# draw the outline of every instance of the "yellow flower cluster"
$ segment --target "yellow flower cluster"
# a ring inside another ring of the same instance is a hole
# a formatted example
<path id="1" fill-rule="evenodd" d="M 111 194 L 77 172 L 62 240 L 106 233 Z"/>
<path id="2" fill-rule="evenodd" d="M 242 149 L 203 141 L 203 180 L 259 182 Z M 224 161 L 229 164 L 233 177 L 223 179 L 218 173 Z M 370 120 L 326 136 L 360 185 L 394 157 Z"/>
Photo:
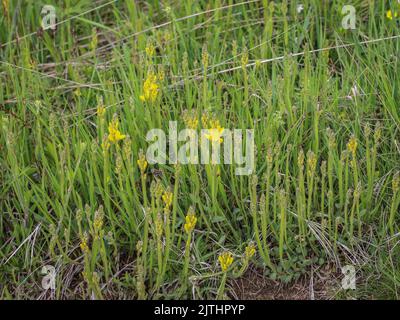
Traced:
<path id="1" fill-rule="evenodd" d="M 149 58 L 154 56 L 155 52 L 155 48 L 152 42 L 150 41 L 149 41 L 145 49 L 146 53 Z"/>
<path id="2" fill-rule="evenodd" d="M 115 116 L 114 118 L 109 124 L 108 129 L 109 133 L 108 138 L 109 142 L 114 143 L 116 143 L 121 140 L 125 139 L 126 136 L 121 133 L 119 129 L 119 122 L 117 118 Z"/>
<path id="3" fill-rule="evenodd" d="M 139 159 L 138 157 L 137 163 L 142 175 L 143 175 L 147 167 L 148 163 L 146 160 L 145 156 L 142 150 L 140 150 L 139 155 Z"/>
<path id="4" fill-rule="evenodd" d="M 254 244 L 252 241 L 245 249 L 245 256 L 247 260 L 251 259 L 254 255 L 256 253 L 256 249 Z"/>
<path id="5" fill-rule="evenodd" d="M 190 233 L 194 230 L 197 220 L 196 216 L 195 215 L 193 207 L 190 207 L 187 214 L 185 218 L 185 222 L 184 227 L 185 232 L 189 234 Z"/>
<path id="6" fill-rule="evenodd" d="M 219 120 L 215 119 L 212 119 L 208 121 L 209 127 L 208 132 L 209 133 L 205 134 L 206 139 L 210 140 L 211 142 L 215 142 L 222 143 L 223 141 L 222 134 L 223 136 L 224 128 L 221 127 Z"/>
<path id="7" fill-rule="evenodd" d="M 157 77 L 154 73 L 149 73 L 144 83 L 143 88 L 143 93 L 140 97 L 140 100 L 143 101 L 155 102 L 155 99 L 156 101 L 158 95 L 159 87 L 157 83 Z"/>
<path id="8" fill-rule="evenodd" d="M 106 109 L 104 105 L 103 98 L 101 97 L 100 96 L 97 108 L 97 115 L 100 119 L 101 118 L 105 115 L 106 111 Z"/>
<path id="9" fill-rule="evenodd" d="M 309 174 L 311 174 L 315 172 L 317 162 L 317 158 L 314 152 L 310 150 L 307 155 L 307 162 L 308 170 Z"/>
<path id="10" fill-rule="evenodd" d="M 348 150 L 352 153 L 353 157 L 355 157 L 355 155 L 358 143 L 357 144 L 357 140 L 354 135 L 350 138 L 350 139 L 347 145 Z"/>
<path id="11" fill-rule="evenodd" d="M 95 213 L 94 221 L 93 226 L 96 233 L 100 231 L 102 229 L 104 221 L 103 218 L 104 217 L 103 208 L 101 205 L 98 210 Z"/>
<path id="12" fill-rule="evenodd" d="M 391 10 L 388 10 L 386 14 L 386 16 L 389 20 L 393 20 L 393 18 L 397 18 L 398 16 L 398 12 L 394 12 L 393 14 Z"/>
<path id="13" fill-rule="evenodd" d="M 229 268 L 233 262 L 233 257 L 231 253 L 229 252 L 225 252 L 220 255 L 219 255 L 218 259 L 220 263 L 221 268 L 223 272 L 226 272 Z"/>
<path id="14" fill-rule="evenodd" d="M 207 134 L 205 134 L 205 137 L 209 140 L 213 142 L 215 142 L 222 143 L 223 141 L 222 135 L 224 131 L 224 128 L 219 127 L 217 128 L 209 129 Z"/>
<path id="15" fill-rule="evenodd" d="M 204 44 L 202 50 L 202 61 L 203 69 L 206 73 L 207 67 L 208 69 L 209 57 L 206 44 Z"/>
<path id="16" fill-rule="evenodd" d="M 199 121 L 197 116 L 194 112 L 190 112 L 186 110 L 185 110 L 182 115 L 182 118 L 187 128 L 196 130 L 198 127 L 198 125 Z"/>
<path id="17" fill-rule="evenodd" d="M 159 215 L 158 213 L 155 223 L 156 235 L 160 238 L 162 237 L 163 231 L 163 220 L 160 213 Z"/>
<path id="18" fill-rule="evenodd" d="M 83 253 L 85 253 L 85 254 L 89 252 L 88 239 L 88 235 L 85 233 L 82 238 L 81 240 L 80 247 Z"/>
<path id="19" fill-rule="evenodd" d="M 168 189 L 163 193 L 162 198 L 163 200 L 166 208 L 170 208 L 172 204 L 173 198 L 173 193 Z"/>
<path id="20" fill-rule="evenodd" d="M 103 105 L 99 105 L 97 108 L 97 114 L 99 118 L 101 118 L 105 115 L 106 109 Z"/>

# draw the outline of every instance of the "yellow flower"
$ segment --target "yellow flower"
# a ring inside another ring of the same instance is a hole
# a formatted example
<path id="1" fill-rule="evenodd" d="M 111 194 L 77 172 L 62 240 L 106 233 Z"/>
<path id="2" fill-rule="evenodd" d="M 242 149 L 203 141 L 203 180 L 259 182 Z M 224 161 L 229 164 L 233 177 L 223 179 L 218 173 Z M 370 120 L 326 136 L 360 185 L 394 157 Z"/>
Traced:
<path id="1" fill-rule="evenodd" d="M 114 118 L 110 123 L 108 129 L 109 133 L 108 138 L 109 142 L 113 143 L 117 143 L 118 141 L 123 140 L 126 136 L 122 134 L 119 130 L 119 123 L 117 118 Z"/>
<path id="2" fill-rule="evenodd" d="M 203 127 L 207 127 L 210 119 L 210 114 L 209 116 L 208 112 L 204 112 L 202 115 L 202 118 L 201 119 Z"/>
<path id="3" fill-rule="evenodd" d="M 102 118 L 104 115 L 106 111 L 106 109 L 103 105 L 99 105 L 97 109 L 97 113 L 98 117 Z"/>
<path id="4" fill-rule="evenodd" d="M 224 128 L 220 127 L 217 127 L 212 129 L 208 129 L 208 133 L 204 136 L 209 140 L 213 142 L 217 142 L 222 143 L 223 141 L 222 135 L 224 131 Z"/>
<path id="5" fill-rule="evenodd" d="M 101 97 L 99 100 L 97 108 L 97 113 L 98 117 L 102 118 L 105 115 L 106 109 L 103 102 L 103 98 Z"/>
<path id="6" fill-rule="evenodd" d="M 389 20 L 393 20 L 393 15 L 395 19 L 396 18 L 398 17 L 398 13 L 396 12 L 394 12 L 394 15 L 391 10 L 388 10 L 386 14 L 386 16 Z"/>
<path id="7" fill-rule="evenodd" d="M 163 81 L 165 77 L 165 72 L 163 68 L 161 66 L 158 71 L 157 77 L 159 81 Z"/>
<path id="8" fill-rule="evenodd" d="M 226 272 L 230 266 L 233 262 L 233 258 L 231 253 L 229 252 L 225 252 L 220 255 L 219 255 L 218 259 L 220 263 L 221 268 L 223 272 Z"/>
<path id="9" fill-rule="evenodd" d="M 157 76 L 152 73 L 149 73 L 149 74 L 143 85 L 143 94 L 140 96 L 140 100 L 154 102 L 156 99 L 158 95 L 159 87 L 157 83 Z"/>
<path id="10" fill-rule="evenodd" d="M 198 126 L 199 121 L 197 116 L 194 111 L 190 112 L 187 110 L 185 110 L 182 115 L 183 120 L 187 128 L 195 130 L 199 127 Z"/>
<path id="11" fill-rule="evenodd" d="M 357 140 L 354 135 L 353 135 L 350 139 L 347 145 L 348 150 L 351 152 L 354 157 L 355 155 L 356 151 L 358 143 L 357 144 Z"/>
<path id="12" fill-rule="evenodd" d="M 173 194 L 168 188 L 164 193 L 162 197 L 163 200 L 165 204 L 165 207 L 168 208 L 172 205 L 173 198 Z"/>
<path id="13" fill-rule="evenodd" d="M 108 134 L 107 136 L 106 134 L 102 142 L 101 146 L 103 150 L 104 154 L 110 147 L 110 142 L 108 138 Z"/>
<path id="14" fill-rule="evenodd" d="M 204 44 L 202 50 L 202 60 L 203 70 L 207 71 L 209 61 L 209 57 L 206 44 Z"/>
<path id="15" fill-rule="evenodd" d="M 139 155 L 139 159 L 138 157 L 137 163 L 142 175 L 143 175 L 147 167 L 148 163 L 146 160 L 145 156 L 142 150 L 140 150 Z"/>
<path id="16" fill-rule="evenodd" d="M 89 252 L 89 248 L 87 243 L 88 241 L 88 237 L 86 233 L 85 233 L 82 238 L 81 240 L 80 247 L 83 253 L 87 253 Z"/>
<path id="17" fill-rule="evenodd" d="M 159 239 L 162 237 L 163 231 L 163 221 L 161 215 L 158 213 L 155 223 L 156 234 Z"/>
<path id="18" fill-rule="evenodd" d="M 255 246 L 253 242 L 250 242 L 248 246 L 245 249 L 245 256 L 247 260 L 248 260 L 253 257 L 256 252 L 256 250 Z"/>
<path id="19" fill-rule="evenodd" d="M 95 216 L 93 225 L 95 232 L 97 232 L 101 230 L 103 226 L 103 218 L 104 214 L 103 212 L 103 208 L 101 205 L 98 210 L 98 211 L 95 212 Z"/>
<path id="20" fill-rule="evenodd" d="M 189 234 L 190 233 L 194 230 L 197 220 L 197 219 L 194 212 L 193 207 L 190 207 L 187 214 L 185 218 L 185 222 L 184 227 L 185 232 Z"/>
<path id="21" fill-rule="evenodd" d="M 311 174 L 315 171 L 317 162 L 317 158 L 315 154 L 315 153 L 310 150 L 308 153 L 307 157 L 307 161 L 308 169 L 309 173 Z"/>
<path id="22" fill-rule="evenodd" d="M 155 48 L 151 42 L 149 42 L 146 47 L 145 50 L 148 57 L 150 57 L 154 56 L 155 50 Z"/>

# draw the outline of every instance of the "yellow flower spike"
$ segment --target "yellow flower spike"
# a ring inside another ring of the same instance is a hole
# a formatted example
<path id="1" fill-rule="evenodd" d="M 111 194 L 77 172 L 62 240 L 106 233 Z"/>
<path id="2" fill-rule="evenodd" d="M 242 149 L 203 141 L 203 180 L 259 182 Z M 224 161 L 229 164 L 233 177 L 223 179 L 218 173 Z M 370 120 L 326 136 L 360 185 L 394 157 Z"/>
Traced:
<path id="1" fill-rule="evenodd" d="M 198 125 L 198 119 L 195 117 L 193 117 L 189 119 L 188 124 L 188 128 L 191 129 L 195 129 L 193 130 L 197 129 Z"/>
<path id="2" fill-rule="evenodd" d="M 155 53 L 155 48 L 152 42 L 150 41 L 149 41 L 145 49 L 146 53 L 149 58 L 153 57 Z"/>
<path id="3" fill-rule="evenodd" d="M 100 119 L 101 118 L 105 115 L 106 111 L 106 109 L 104 105 L 103 98 L 104 97 L 100 97 L 99 100 L 97 108 L 97 115 Z"/>
<path id="4" fill-rule="evenodd" d="M 163 66 L 160 66 L 158 70 L 157 77 L 158 80 L 162 82 L 164 80 L 165 76 L 165 72 Z"/>
<path id="5" fill-rule="evenodd" d="M 143 150 L 140 150 L 139 155 L 139 159 L 138 157 L 137 163 L 142 175 L 144 174 L 148 165 L 148 163 L 143 152 Z"/>
<path id="6" fill-rule="evenodd" d="M 163 199 L 166 208 L 170 208 L 172 204 L 173 198 L 173 193 L 168 189 L 167 189 L 162 196 L 162 201 Z"/>
<path id="7" fill-rule="evenodd" d="M 317 162 L 317 158 L 314 152 L 310 150 L 307 155 L 307 162 L 309 173 L 311 173 L 315 172 Z"/>
<path id="8" fill-rule="evenodd" d="M 209 122 L 209 127 L 212 128 L 219 128 L 221 127 L 220 123 L 218 119 L 210 119 Z"/>
<path id="9" fill-rule="evenodd" d="M 115 116 L 114 118 L 110 123 L 108 127 L 109 134 L 108 137 L 109 142 L 114 143 L 116 143 L 121 140 L 125 139 L 126 135 L 123 135 L 119 130 L 119 122 L 117 118 Z"/>
<path id="10" fill-rule="evenodd" d="M 210 118 L 209 114 L 206 112 L 205 111 L 202 115 L 201 122 L 202 120 L 202 124 L 204 128 L 208 127 L 208 125 Z"/>
<path id="11" fill-rule="evenodd" d="M 194 230 L 197 220 L 193 207 L 190 207 L 187 214 L 185 218 L 185 222 L 184 227 L 185 232 L 189 234 L 190 233 Z"/>
<path id="12" fill-rule="evenodd" d="M 335 135 L 331 128 L 327 128 L 326 133 L 327 131 L 328 141 L 328 145 L 330 150 L 334 150 L 332 149 L 336 146 Z"/>
<path id="13" fill-rule="evenodd" d="M 111 145 L 108 138 L 108 135 L 105 135 L 103 140 L 101 144 L 102 149 L 104 153 L 109 149 Z"/>
<path id="14" fill-rule="evenodd" d="M 209 141 L 215 142 L 222 143 L 223 141 L 222 135 L 224 131 L 224 128 L 220 127 L 215 127 L 217 128 L 208 129 L 208 133 L 206 134 L 205 135 L 206 139 L 211 140 Z"/>
<path id="15" fill-rule="evenodd" d="M 160 213 L 158 213 L 157 216 L 155 223 L 155 229 L 157 237 L 161 238 L 163 233 L 163 220 Z"/>
<path id="16" fill-rule="evenodd" d="M 394 15 L 391 10 L 388 10 L 386 14 L 386 16 L 389 20 L 393 20 L 393 17 L 396 18 L 398 17 L 398 13 L 396 12 L 394 12 Z"/>
<path id="17" fill-rule="evenodd" d="M 227 272 L 227 271 L 233 262 L 233 257 L 231 253 L 229 252 L 225 252 L 221 254 L 220 254 L 218 258 L 221 268 L 223 272 Z"/>
<path id="18" fill-rule="evenodd" d="M 253 242 L 250 242 L 248 246 L 245 249 L 245 256 L 247 260 L 249 260 L 254 256 L 256 252 L 256 248 Z"/>
<path id="19" fill-rule="evenodd" d="M 157 99 L 159 88 L 158 84 L 157 83 L 157 77 L 154 73 L 149 73 L 144 83 L 143 88 L 143 93 L 140 97 L 140 100 L 145 102 L 146 101 L 153 102 Z"/>
<path id="20" fill-rule="evenodd" d="M 208 52 L 207 50 L 207 46 L 208 45 L 204 44 L 202 50 L 202 60 L 203 70 L 206 70 L 208 68 L 209 58 Z"/>
<path id="21" fill-rule="evenodd" d="M 97 114 L 99 118 L 103 118 L 104 114 L 105 116 L 106 109 L 103 105 L 99 105 L 97 109 Z"/>
<path id="22" fill-rule="evenodd" d="M 102 229 L 104 221 L 103 219 L 104 215 L 104 211 L 102 206 L 100 206 L 98 210 L 95 213 L 94 221 L 93 226 L 96 233 L 100 231 Z"/>
<path id="23" fill-rule="evenodd" d="M 354 157 L 355 155 L 356 151 L 358 143 L 357 144 L 357 140 L 354 135 L 353 135 L 350 139 L 347 145 L 348 150 L 351 152 Z"/>
<path id="24" fill-rule="evenodd" d="M 87 243 L 88 241 L 88 236 L 86 232 L 85 232 L 81 240 L 80 246 L 80 250 L 81 249 L 84 254 L 85 252 L 85 254 L 89 252 L 89 247 Z"/>
<path id="25" fill-rule="evenodd" d="M 187 128 L 195 130 L 199 127 L 198 126 L 199 121 L 197 115 L 193 111 L 191 112 L 187 110 L 185 110 L 182 114 L 182 118 Z"/>

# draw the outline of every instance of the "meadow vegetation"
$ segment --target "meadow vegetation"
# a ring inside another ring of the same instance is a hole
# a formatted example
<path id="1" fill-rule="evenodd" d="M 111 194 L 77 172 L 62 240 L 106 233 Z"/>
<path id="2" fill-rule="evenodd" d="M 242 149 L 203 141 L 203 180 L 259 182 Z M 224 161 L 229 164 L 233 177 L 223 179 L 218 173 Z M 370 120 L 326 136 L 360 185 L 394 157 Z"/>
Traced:
<path id="1" fill-rule="evenodd" d="M 177 299 L 234 298 L 232 282 L 243 277 L 250 268 L 269 280 L 283 285 L 314 277 L 324 270 L 334 280 L 326 290 L 326 298 L 399 298 L 400 275 L 399 214 L 400 192 L 400 40 L 400 5 L 395 1 L 247 0 L 174 1 L 90 0 L 39 1 L 1 0 L 0 9 L 0 299 L 38 299 Z M 178 121 L 178 128 L 254 129 L 255 144 L 255 171 L 250 175 L 235 175 L 236 164 L 149 164 L 146 157 L 148 131 L 157 127 L 168 133 L 169 121 Z M 357 269 L 357 289 L 345 291 L 341 287 L 341 266 L 352 265 Z M 40 30 L 43 5 L 54 5 L 57 13 L 57 30 Z M 356 8 L 356 30 L 344 29 L 341 24 L 343 6 L 349 4 Z M 41 269 L 47 265 L 54 266 L 56 271 L 56 290 L 43 290 Z"/>

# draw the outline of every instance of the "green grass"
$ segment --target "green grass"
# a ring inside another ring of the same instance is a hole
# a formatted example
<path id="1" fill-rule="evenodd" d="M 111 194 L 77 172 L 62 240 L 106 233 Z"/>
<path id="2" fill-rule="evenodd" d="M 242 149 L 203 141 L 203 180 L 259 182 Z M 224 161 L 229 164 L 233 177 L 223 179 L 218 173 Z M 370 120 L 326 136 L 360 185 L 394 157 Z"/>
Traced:
<path id="1" fill-rule="evenodd" d="M 311 269 L 328 268 L 340 274 L 340 266 L 353 263 L 357 270 L 357 291 L 349 292 L 340 289 L 340 275 L 336 287 L 327 288 L 332 298 L 398 298 L 400 282 L 399 246 L 400 94 L 400 18 L 391 20 L 386 17 L 387 10 L 400 10 L 396 1 L 351 1 L 357 12 L 356 30 L 343 30 L 341 10 L 348 1 L 293 0 L 288 2 L 215 0 L 209 1 L 93 1 L 85 0 L 47 1 L 1 0 L 0 11 L 0 299 L 70 298 L 197 299 L 232 297 L 230 282 L 244 274 L 250 264 L 269 278 L 287 284 L 309 276 Z M 203 129 L 205 116 L 227 129 L 254 129 L 256 150 L 256 170 L 251 176 L 235 176 L 235 165 L 149 165 L 141 171 L 137 161 L 147 148 L 146 133 L 153 128 L 161 128 L 167 133 L 169 121 L 178 121 L 179 130 L 185 128 L 191 120 Z M 40 27 L 42 7 L 51 3 L 57 8 L 58 30 L 35 33 Z M 57 273 L 55 292 L 43 291 L 41 268 L 46 265 L 54 265 Z M 150 72 L 157 75 L 158 94 L 154 101 L 142 101 L 144 83 Z M 105 148 L 112 120 L 119 120 L 119 129 L 125 138 Z M 230 251 L 234 263 L 222 271 L 218 257 Z M 193 230 L 184 227 L 189 207 L 197 219 Z M 299 3 L 304 4 L 304 11 L 296 12 Z"/>

